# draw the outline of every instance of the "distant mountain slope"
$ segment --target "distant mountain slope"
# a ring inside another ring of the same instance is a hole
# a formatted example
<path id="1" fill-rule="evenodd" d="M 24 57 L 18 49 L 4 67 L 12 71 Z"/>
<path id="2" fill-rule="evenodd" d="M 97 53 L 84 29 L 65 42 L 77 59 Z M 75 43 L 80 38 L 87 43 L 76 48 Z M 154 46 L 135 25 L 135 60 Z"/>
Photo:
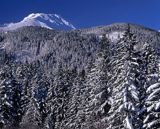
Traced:
<path id="1" fill-rule="evenodd" d="M 38 26 L 50 29 L 63 30 L 71 30 L 76 28 L 70 23 L 58 15 L 56 14 L 51 14 L 37 13 L 33 13 L 31 14 L 26 17 L 21 21 L 20 22 L 7 24 L 2 27 L 0 27 L 0 29 L 5 30 L 14 30 L 21 27 L 28 26 Z"/>
<path id="2" fill-rule="evenodd" d="M 0 42 L 1 48 L 5 49 L 9 52 L 16 55 L 21 56 L 21 58 L 15 58 L 19 60 L 22 60 L 27 59 L 25 55 L 21 55 L 24 51 L 28 51 L 29 55 L 33 56 L 29 56 L 28 60 L 33 61 L 44 56 L 48 53 L 57 53 L 56 51 L 60 50 L 59 54 L 57 55 L 61 56 L 60 60 L 65 58 L 62 58 L 62 57 L 68 55 L 68 53 L 64 54 L 65 51 L 61 48 L 70 48 L 72 51 L 73 47 L 84 54 L 90 53 L 94 55 L 94 51 L 98 49 L 97 45 L 102 35 L 106 35 L 110 41 L 116 43 L 123 35 L 127 27 L 127 24 L 123 23 L 124 24 L 114 24 L 107 26 L 97 27 L 79 30 L 75 30 L 67 32 L 51 30 L 39 27 L 23 27 L 13 31 L 5 33 L 0 33 L 2 34 L 1 36 L 3 40 Z M 155 50 L 159 48 L 160 35 L 159 32 L 136 25 L 130 24 L 131 32 L 133 32 L 136 36 L 137 40 L 140 41 L 139 44 L 142 49 L 144 41 L 145 42 L 149 42 L 151 45 L 155 46 Z M 38 41 L 40 44 L 39 53 L 36 54 L 36 50 L 38 49 Z M 89 45 L 91 45 L 90 50 L 84 50 L 87 49 Z M 83 58 L 79 57 L 76 58 L 82 58 L 78 61 L 82 61 Z M 62 44 L 59 48 L 58 44 Z M 77 48 L 81 46 L 83 48 Z M 44 48 L 45 45 L 45 50 Z M 74 50 L 72 53 L 73 54 Z M 55 57 L 58 58 L 57 56 Z"/>

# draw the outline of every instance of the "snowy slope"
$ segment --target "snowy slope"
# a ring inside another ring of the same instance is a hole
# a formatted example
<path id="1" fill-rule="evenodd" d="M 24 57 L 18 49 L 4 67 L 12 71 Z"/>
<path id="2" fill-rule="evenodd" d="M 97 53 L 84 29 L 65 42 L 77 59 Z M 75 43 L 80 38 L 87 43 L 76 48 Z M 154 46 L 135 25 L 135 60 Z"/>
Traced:
<path id="1" fill-rule="evenodd" d="M 3 110 L 0 110 L 1 116 L 1 125 L 8 126 L 12 129 L 12 125 L 18 125 L 22 129 L 34 128 L 39 129 L 61 129 L 111 129 L 115 128 L 124 129 L 156 129 L 159 127 L 160 113 L 160 98 L 159 63 L 160 37 L 159 32 L 139 26 L 126 23 L 127 24 L 114 24 L 114 25 L 75 30 L 71 32 L 60 32 L 39 27 L 25 27 L 9 32 L 0 32 L 0 80 L 1 84 L 0 93 L 0 100 L 4 105 L 0 104 Z M 23 119 L 15 122 L 15 118 Z M 107 36 L 109 41 L 103 36 Z M 9 113 L 5 114 L 6 109 Z M 28 16 L 27 21 L 31 18 Z M 10 118 L 9 120 L 5 118 Z"/>
<path id="2" fill-rule="evenodd" d="M 37 13 L 33 13 L 31 14 L 26 17 L 21 21 L 20 22 L 7 24 L 2 27 L 0 27 L 1 30 L 14 30 L 21 27 L 26 26 L 39 26 L 44 27 L 49 29 L 66 30 L 71 30 L 76 28 L 72 25 L 72 24 L 68 22 L 64 19 L 58 15 L 56 14 L 51 14 Z"/>

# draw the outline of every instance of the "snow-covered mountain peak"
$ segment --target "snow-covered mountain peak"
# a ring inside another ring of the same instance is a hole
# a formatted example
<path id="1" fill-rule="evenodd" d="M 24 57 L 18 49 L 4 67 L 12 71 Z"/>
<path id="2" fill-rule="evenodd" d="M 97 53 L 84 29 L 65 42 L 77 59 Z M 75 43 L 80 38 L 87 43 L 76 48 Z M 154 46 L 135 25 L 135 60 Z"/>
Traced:
<path id="1" fill-rule="evenodd" d="M 30 14 L 22 20 L 24 21 L 37 18 L 37 17 L 41 17 L 42 15 L 46 15 L 41 13 L 35 13 L 37 14 L 31 13 L 33 14 Z"/>
<path id="2" fill-rule="evenodd" d="M 44 20 L 52 20 L 59 19 L 61 19 L 59 18 L 64 19 L 59 16 L 60 15 L 55 14 L 51 14 L 37 13 L 34 13 L 30 14 L 22 20 L 24 21 L 33 20 L 43 19 Z"/>
<path id="3" fill-rule="evenodd" d="M 70 23 L 64 19 L 60 16 L 56 14 L 52 14 L 38 13 L 33 13 L 31 14 L 30 14 L 21 21 L 17 23 L 12 23 L 8 24 L 3 27 L 0 27 L 0 29 L 7 30 L 12 30 L 25 26 L 39 26 L 44 27 L 49 29 L 66 30 L 71 30 L 76 28 Z"/>

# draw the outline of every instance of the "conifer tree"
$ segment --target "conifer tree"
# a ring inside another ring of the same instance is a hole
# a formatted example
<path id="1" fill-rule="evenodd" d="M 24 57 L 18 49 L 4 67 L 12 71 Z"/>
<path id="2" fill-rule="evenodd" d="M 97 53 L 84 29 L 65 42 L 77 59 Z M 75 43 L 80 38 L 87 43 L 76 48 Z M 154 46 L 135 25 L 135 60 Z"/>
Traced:
<path id="1" fill-rule="evenodd" d="M 83 108 L 84 108 L 83 110 L 84 114 L 83 114 L 85 119 L 84 126 L 88 126 L 91 128 L 95 128 L 99 126 L 102 119 L 103 119 L 106 117 L 110 107 L 109 102 L 109 88 L 107 84 L 107 80 L 108 80 L 110 76 L 109 67 L 109 63 L 110 53 L 109 48 L 110 46 L 109 41 L 106 37 L 104 34 L 101 40 L 100 45 L 101 46 L 98 52 L 97 57 L 89 72 L 86 77 L 85 85 L 85 89 L 84 100 L 81 101 L 84 101 L 82 105 L 84 105 Z"/>
<path id="2" fill-rule="evenodd" d="M 112 105 L 111 105 L 109 121 L 110 121 L 108 129 L 109 128 L 125 128 L 129 129 L 138 128 L 138 126 L 142 126 L 140 120 L 139 122 L 138 114 L 139 116 L 138 112 L 140 111 L 139 89 L 140 83 L 139 76 L 140 78 L 140 68 L 139 61 L 141 60 L 139 52 L 138 53 L 135 49 L 136 44 L 137 45 L 136 37 L 130 32 L 130 28 L 128 25 L 128 28 L 123 37 L 117 44 L 117 53 L 114 57 L 114 59 L 112 62 L 112 66 L 114 63 L 113 69 L 115 77 L 113 76 L 111 80 L 113 88 L 112 89 Z"/>
<path id="3" fill-rule="evenodd" d="M 145 49 L 145 56 L 147 56 L 146 60 L 147 64 L 146 75 L 146 97 L 144 105 L 145 105 L 146 111 L 144 115 L 145 115 L 145 118 L 143 122 L 144 124 L 144 128 L 148 129 L 152 128 L 153 129 L 157 129 L 160 125 L 160 104 L 159 99 L 160 99 L 159 95 L 160 89 L 160 80 L 159 74 L 160 76 L 159 69 L 160 71 L 159 62 L 159 58 L 156 52 L 152 47 L 152 46 L 148 44 Z"/>

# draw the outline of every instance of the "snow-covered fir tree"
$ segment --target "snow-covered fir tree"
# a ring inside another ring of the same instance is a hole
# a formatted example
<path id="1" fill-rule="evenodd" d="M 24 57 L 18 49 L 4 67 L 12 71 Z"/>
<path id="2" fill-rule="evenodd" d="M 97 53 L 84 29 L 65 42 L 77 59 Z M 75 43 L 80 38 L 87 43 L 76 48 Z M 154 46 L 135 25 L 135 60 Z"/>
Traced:
<path id="1" fill-rule="evenodd" d="M 52 121 L 52 125 L 51 123 L 45 123 L 46 127 L 49 128 L 53 128 L 57 129 L 59 128 L 63 128 L 63 125 L 64 127 L 66 121 L 64 121 L 67 116 L 66 117 L 66 113 L 69 107 L 67 105 L 69 102 L 69 95 L 74 81 L 73 80 L 74 75 L 74 71 L 67 70 L 63 70 L 60 66 L 60 68 L 58 68 L 53 81 L 55 81 L 51 84 L 54 86 L 50 87 L 49 92 L 48 100 L 50 100 L 49 105 L 51 105 L 50 110 L 50 115 L 48 115 L 47 119 Z"/>
<path id="2" fill-rule="evenodd" d="M 68 119 L 68 123 L 67 121 L 66 126 L 68 129 L 71 128 L 82 128 L 84 120 L 84 100 L 86 99 L 84 94 L 86 86 L 85 88 L 85 84 L 86 74 L 85 70 L 81 70 L 83 71 L 80 71 L 74 80 L 72 90 L 71 88 L 71 93 L 70 95 L 71 99 L 69 103 L 70 106 L 69 107 L 67 113 L 70 116 L 66 119 Z"/>
<path id="3" fill-rule="evenodd" d="M 146 91 L 145 106 L 146 109 L 145 116 L 143 123 L 144 123 L 143 127 L 146 129 L 157 129 L 160 125 L 160 104 L 159 99 L 160 99 L 159 95 L 160 91 L 160 73 L 159 58 L 157 53 L 150 44 L 146 44 L 145 49 L 145 54 L 147 62 L 146 73 Z"/>
<path id="4" fill-rule="evenodd" d="M 5 125 L 7 125 L 12 124 L 10 122 L 12 118 L 11 117 L 11 113 L 12 115 L 11 109 L 13 108 L 12 101 L 12 97 L 10 93 L 10 92 L 13 93 L 13 89 L 11 83 L 12 77 L 11 79 L 12 75 L 12 74 L 9 66 L 5 65 L 7 66 L 2 69 L 1 67 L 0 76 L 0 99 L 1 97 L 0 102 L 1 102 L 0 105 L 0 113 L 1 121 L 0 119 L 1 125 L 2 128 Z"/>
<path id="5" fill-rule="evenodd" d="M 116 128 L 114 129 L 123 128 L 132 129 L 137 128 L 137 129 L 142 127 L 139 126 L 142 126 L 142 122 L 140 121 L 138 116 L 139 116 L 140 107 L 139 92 L 140 82 L 139 78 L 140 74 L 140 63 L 139 65 L 140 57 L 139 52 L 135 52 L 135 47 L 137 44 L 136 38 L 130 31 L 130 29 L 128 25 L 128 29 L 125 33 L 122 39 L 117 43 L 117 48 L 118 54 L 119 55 L 115 54 L 112 64 L 114 64 L 113 68 L 113 72 L 115 76 L 111 79 L 113 83 L 112 86 L 112 103 L 111 108 L 109 112 L 110 113 L 109 122 L 108 128 Z"/>
<path id="6" fill-rule="evenodd" d="M 22 118 L 22 120 L 20 124 L 20 127 L 23 129 L 28 129 L 30 127 L 37 129 L 39 128 L 40 118 L 40 114 L 38 110 L 37 109 L 35 98 L 32 96 L 30 99 L 30 101 L 27 106 L 27 109 Z"/>
<path id="7" fill-rule="evenodd" d="M 38 112 L 39 116 L 37 117 L 39 120 L 39 126 L 42 128 L 44 126 L 45 120 L 48 114 L 46 107 L 47 108 L 46 104 L 48 103 L 46 103 L 47 99 L 48 89 L 50 85 L 47 77 L 45 74 L 40 74 L 42 75 L 38 75 L 36 76 L 35 82 L 34 96 L 36 104 L 37 109 L 39 113 Z M 37 77 L 38 76 L 39 76 L 41 77 Z"/>
<path id="8" fill-rule="evenodd" d="M 26 98 L 23 91 L 23 85 L 19 82 L 16 79 L 16 75 L 12 75 L 15 73 L 11 70 L 16 66 L 11 66 L 10 64 L 6 64 L 6 66 L 5 67 L 1 69 L 1 75 L 0 73 L 1 79 L 1 86 L 0 90 L 1 100 L 1 115 L 2 119 L 0 120 L 4 121 L 0 124 L 5 123 L 7 123 L 7 127 L 18 128 L 21 121 L 23 115 L 25 111 L 26 102 Z"/>
<path id="9" fill-rule="evenodd" d="M 78 109 L 80 105 L 80 99 L 81 101 L 80 94 L 80 89 L 82 88 L 83 80 L 85 78 L 80 78 L 80 76 L 78 74 L 76 69 L 75 69 L 71 71 L 72 75 L 69 76 L 71 76 L 72 84 L 73 82 L 71 89 L 70 88 L 70 93 L 68 97 L 69 98 L 68 105 L 69 105 L 66 111 L 66 119 L 64 123 L 63 121 L 63 127 L 67 128 L 65 129 L 73 128 L 77 128 L 78 124 L 77 125 L 76 120 Z"/>
<path id="10" fill-rule="evenodd" d="M 88 128 L 101 128 L 105 125 L 100 124 L 104 118 L 107 117 L 108 112 L 110 108 L 109 99 L 109 88 L 107 84 L 107 80 L 108 80 L 110 76 L 109 69 L 108 70 L 109 66 L 110 50 L 109 52 L 110 45 L 109 40 L 105 37 L 107 36 L 103 35 L 100 44 L 101 46 L 99 51 L 97 55 L 97 57 L 95 61 L 91 67 L 88 74 L 87 73 L 86 81 L 85 86 L 86 84 L 86 89 L 85 93 L 87 93 L 85 96 L 85 110 L 84 108 L 85 116 L 85 123 L 86 127 L 88 124 Z"/>

